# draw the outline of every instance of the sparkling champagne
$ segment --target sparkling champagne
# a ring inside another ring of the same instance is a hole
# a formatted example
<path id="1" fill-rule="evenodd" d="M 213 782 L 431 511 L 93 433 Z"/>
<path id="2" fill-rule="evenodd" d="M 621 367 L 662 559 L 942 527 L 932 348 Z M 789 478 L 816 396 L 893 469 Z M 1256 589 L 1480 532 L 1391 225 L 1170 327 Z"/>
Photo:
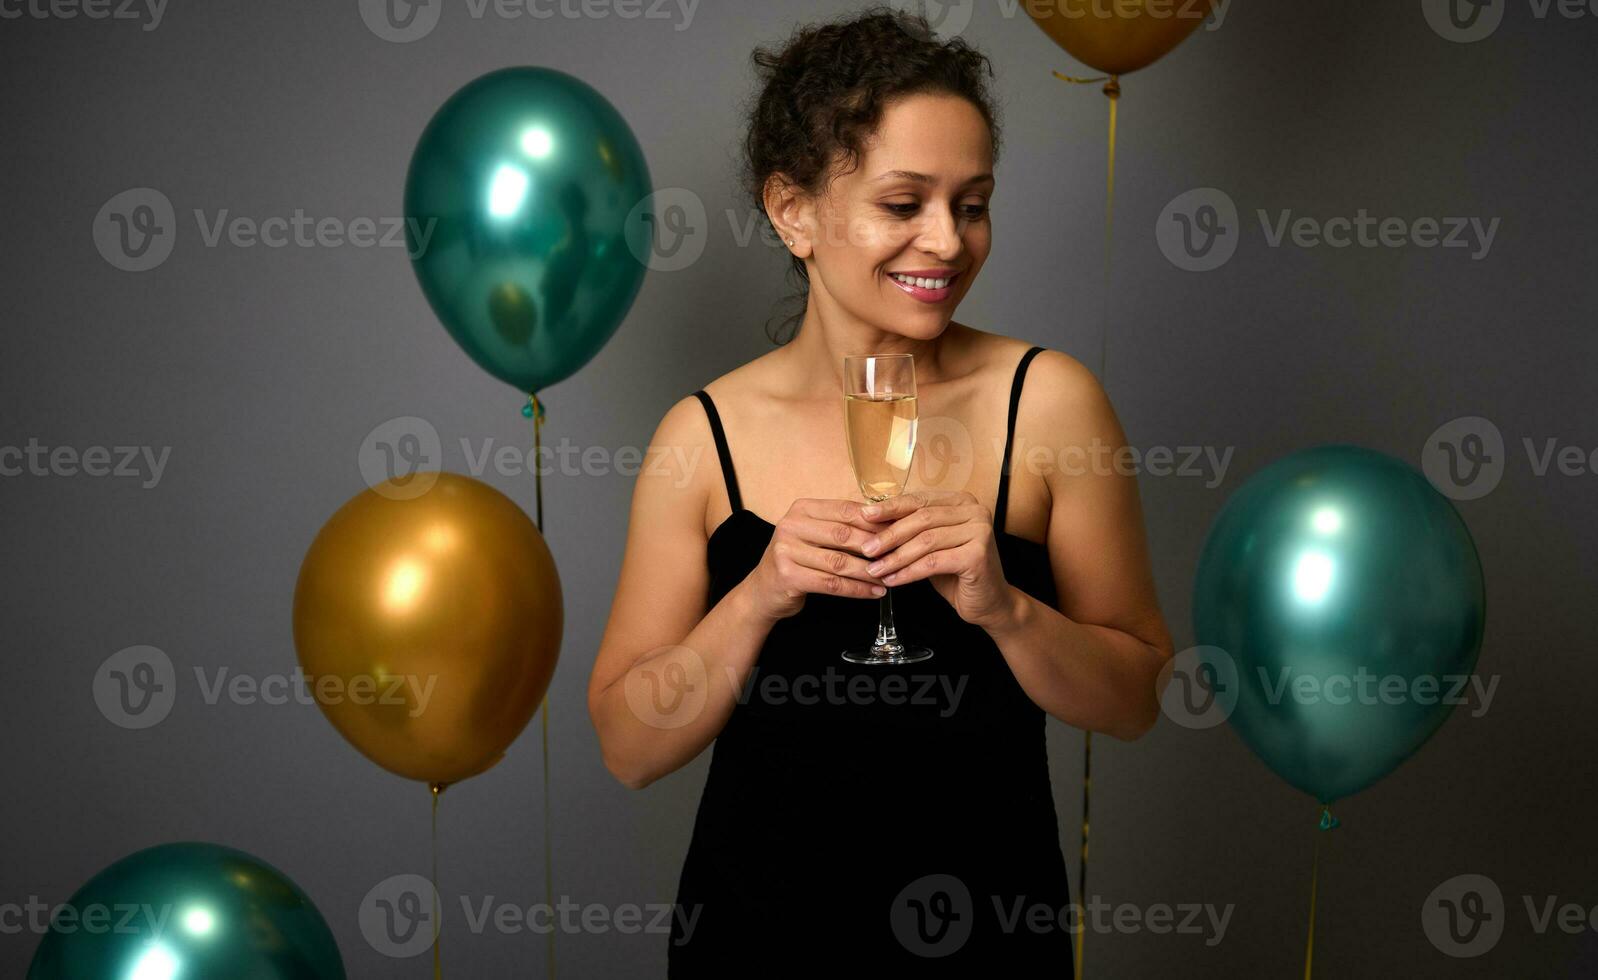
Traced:
<path id="1" fill-rule="evenodd" d="M 917 406 L 915 394 L 895 394 L 877 398 L 851 394 L 846 396 L 846 435 L 851 463 L 863 496 L 872 501 L 880 501 L 903 492 L 909 476 L 915 445 Z"/>

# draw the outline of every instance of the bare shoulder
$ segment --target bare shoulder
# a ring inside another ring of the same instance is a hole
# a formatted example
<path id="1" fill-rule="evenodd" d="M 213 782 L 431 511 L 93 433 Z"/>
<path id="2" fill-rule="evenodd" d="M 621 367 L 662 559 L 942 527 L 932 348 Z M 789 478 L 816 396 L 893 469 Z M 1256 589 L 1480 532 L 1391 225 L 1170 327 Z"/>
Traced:
<path id="1" fill-rule="evenodd" d="M 693 392 L 671 404 L 660 419 L 646 449 L 634 493 L 634 516 L 639 518 L 641 509 L 658 517 L 663 509 L 683 518 L 703 514 L 708 505 L 711 483 L 703 461 L 716 458 L 713 434 L 705 407 Z M 693 526 L 702 526 L 703 522 L 694 516 Z"/>
<path id="2" fill-rule="evenodd" d="M 760 355 L 726 372 L 703 386 L 722 415 L 737 414 L 734 408 L 747 395 L 770 389 L 773 385 L 773 376 L 780 373 L 778 358 L 780 348 Z"/>
<path id="3" fill-rule="evenodd" d="M 1079 360 L 1063 352 L 1046 348 L 1034 357 L 1028 369 L 1017 426 L 1018 434 L 1026 445 L 1048 450 L 1044 458 L 1062 465 L 1041 467 L 1049 486 L 1057 492 L 1066 485 L 1068 476 L 1102 471 L 1104 466 L 1065 466 L 1085 452 L 1088 459 L 1108 464 L 1110 455 L 1126 443 L 1126 437 L 1109 397 L 1095 373 Z"/>
<path id="4" fill-rule="evenodd" d="M 1079 360 L 1064 352 L 1051 348 L 1044 348 L 1034 357 L 1029 366 L 1024 392 L 1039 414 L 1057 422 L 1085 414 L 1100 415 L 1109 407 L 1106 394 L 1096 375 Z"/>

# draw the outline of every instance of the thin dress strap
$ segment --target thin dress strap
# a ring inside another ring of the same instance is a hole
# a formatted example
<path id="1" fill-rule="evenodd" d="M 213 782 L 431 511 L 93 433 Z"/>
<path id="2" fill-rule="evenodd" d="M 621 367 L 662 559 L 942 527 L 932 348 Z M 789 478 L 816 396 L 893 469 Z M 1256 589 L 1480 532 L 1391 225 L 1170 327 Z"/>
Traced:
<path id="1" fill-rule="evenodd" d="M 743 509 L 737 480 L 728 445 L 719 415 L 709 394 L 705 390 L 701 389 L 694 393 L 703 405 L 709 420 L 722 469 L 732 511 L 736 513 Z"/>
<path id="2" fill-rule="evenodd" d="M 1007 432 L 993 523 L 995 531 L 1005 532 L 1011 463 L 1011 454 L 1020 396 L 1026 371 L 1034 356 L 1045 348 L 1033 345 L 1021 358 L 1014 376 L 1009 400 Z"/>

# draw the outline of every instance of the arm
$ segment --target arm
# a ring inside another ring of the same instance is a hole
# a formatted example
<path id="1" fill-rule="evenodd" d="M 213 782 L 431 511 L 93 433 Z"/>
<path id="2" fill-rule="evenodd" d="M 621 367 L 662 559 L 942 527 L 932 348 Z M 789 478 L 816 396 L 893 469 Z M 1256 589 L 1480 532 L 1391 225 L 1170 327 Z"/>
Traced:
<path id="1" fill-rule="evenodd" d="M 726 723 L 774 621 L 756 610 L 746 579 L 706 613 L 709 584 L 704 517 L 710 493 L 717 492 L 720 472 L 707 418 L 698 400 L 687 396 L 669 410 L 657 429 L 634 487 L 627 542 L 616 593 L 589 684 L 588 709 L 599 738 L 606 768 L 624 785 L 637 790 L 690 762 L 713 740 Z"/>
<path id="2" fill-rule="evenodd" d="M 1047 446 L 1047 455 L 1034 448 L 1031 462 L 1019 448 L 1012 466 L 1042 468 L 1052 496 L 1047 545 L 1058 594 L 1058 611 L 1010 584 L 1011 612 L 987 628 L 1026 694 L 1053 717 L 1086 730 L 1105 732 L 1130 742 L 1151 729 L 1159 714 L 1158 677 L 1174 648 L 1159 608 L 1147 551 L 1135 474 L 1117 452 L 1127 442 L 1111 405 L 1096 378 L 1078 362 L 1058 352 L 1043 351 L 1029 369 L 1041 376 L 1023 390 L 1023 402 L 1033 402 L 1034 438 L 1018 441 L 1018 447 Z"/>

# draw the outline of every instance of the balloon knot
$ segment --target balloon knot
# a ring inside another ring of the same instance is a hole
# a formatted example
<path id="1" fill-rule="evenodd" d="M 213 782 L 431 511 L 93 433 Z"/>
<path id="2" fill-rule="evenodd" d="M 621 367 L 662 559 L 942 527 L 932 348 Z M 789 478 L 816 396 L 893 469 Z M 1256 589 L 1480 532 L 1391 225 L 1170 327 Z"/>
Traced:
<path id="1" fill-rule="evenodd" d="M 543 404 L 534 393 L 529 395 L 529 403 L 521 407 L 521 412 L 524 418 L 533 419 L 536 413 L 538 422 L 543 423 L 545 416 L 545 409 Z"/>
<path id="2" fill-rule="evenodd" d="M 1116 100 L 1120 97 L 1121 91 L 1117 76 L 1111 75 L 1103 89 L 1104 94 L 1112 100 Z"/>
<path id="3" fill-rule="evenodd" d="M 1340 823 L 1339 819 L 1334 816 L 1330 813 L 1329 807 L 1323 805 L 1321 817 L 1319 823 L 1319 830 L 1326 831 L 1336 828 Z"/>

